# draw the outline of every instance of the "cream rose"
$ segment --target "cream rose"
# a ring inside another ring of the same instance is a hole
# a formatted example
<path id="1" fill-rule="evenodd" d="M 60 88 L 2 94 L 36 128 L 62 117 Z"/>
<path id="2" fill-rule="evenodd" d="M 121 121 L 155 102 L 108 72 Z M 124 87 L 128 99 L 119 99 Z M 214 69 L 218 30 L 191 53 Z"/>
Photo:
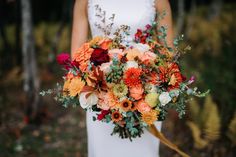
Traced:
<path id="1" fill-rule="evenodd" d="M 170 102 L 171 100 L 171 98 L 168 92 L 164 92 L 160 94 L 159 99 L 160 102 L 162 106 L 164 106 Z"/>

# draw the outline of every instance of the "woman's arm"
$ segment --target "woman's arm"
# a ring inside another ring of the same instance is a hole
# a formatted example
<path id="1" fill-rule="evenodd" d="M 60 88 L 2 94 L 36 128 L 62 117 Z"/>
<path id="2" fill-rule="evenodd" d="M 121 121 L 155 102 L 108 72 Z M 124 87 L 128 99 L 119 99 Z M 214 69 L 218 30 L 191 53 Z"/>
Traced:
<path id="1" fill-rule="evenodd" d="M 163 14 L 165 12 L 166 14 L 162 17 L 164 18 L 160 18 L 158 27 L 158 31 L 162 25 L 163 26 L 167 28 L 167 35 L 166 40 L 167 46 L 172 47 L 174 47 L 173 43 L 174 37 L 172 36 L 174 36 L 172 20 L 172 13 L 170 5 L 169 0 L 156 0 L 156 6 L 155 4 L 156 9 L 159 14 Z"/>
<path id="2" fill-rule="evenodd" d="M 87 8 L 87 0 L 75 0 L 73 16 L 72 34 L 71 45 L 71 54 L 72 54 L 87 40 L 88 36 L 88 25 Z"/>

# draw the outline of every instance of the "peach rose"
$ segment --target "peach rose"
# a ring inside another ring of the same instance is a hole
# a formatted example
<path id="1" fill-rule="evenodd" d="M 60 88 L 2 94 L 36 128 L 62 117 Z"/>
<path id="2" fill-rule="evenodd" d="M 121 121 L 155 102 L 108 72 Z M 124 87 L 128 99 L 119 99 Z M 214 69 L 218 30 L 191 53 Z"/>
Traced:
<path id="1" fill-rule="evenodd" d="M 126 56 L 129 61 L 133 61 L 136 57 L 142 58 L 143 54 L 142 52 L 141 52 L 137 49 L 129 49 L 126 51 L 127 55 L 128 56 Z"/>
<path id="2" fill-rule="evenodd" d="M 125 54 L 123 50 L 121 49 L 111 49 L 113 50 L 109 50 L 108 53 L 109 57 L 111 58 L 118 57 L 118 59 L 121 59 Z"/>
<path id="3" fill-rule="evenodd" d="M 142 62 L 149 61 L 147 62 L 154 61 L 156 59 L 157 55 L 155 53 L 148 51 L 146 52 L 145 52 L 141 59 Z"/>
<path id="4" fill-rule="evenodd" d="M 98 103 L 98 108 L 105 110 L 109 110 L 110 108 L 114 108 L 116 106 L 117 102 L 115 99 L 115 98 L 111 92 L 99 92 L 98 95 L 98 100 L 99 98 Z"/>
<path id="5" fill-rule="evenodd" d="M 129 88 L 129 90 L 130 96 L 136 100 L 140 100 L 142 97 L 144 90 L 142 87 L 142 85 L 138 85 L 140 86 L 137 86 Z"/>
<path id="6" fill-rule="evenodd" d="M 139 100 L 141 101 L 138 101 L 137 106 L 136 106 L 138 111 L 142 113 L 151 111 L 151 107 L 143 100 Z"/>
<path id="7" fill-rule="evenodd" d="M 108 96 L 106 92 L 100 92 L 98 93 L 98 97 L 99 101 L 98 99 L 98 105 L 97 103 L 98 107 L 99 108 L 105 110 L 109 110 L 110 109 L 109 105 Z"/>
<path id="8" fill-rule="evenodd" d="M 90 44 L 88 43 L 83 44 L 74 54 L 73 53 L 72 59 L 77 62 L 79 63 L 79 67 L 82 72 L 85 72 L 87 69 L 90 58 L 92 53 L 94 49 L 90 48 Z"/>

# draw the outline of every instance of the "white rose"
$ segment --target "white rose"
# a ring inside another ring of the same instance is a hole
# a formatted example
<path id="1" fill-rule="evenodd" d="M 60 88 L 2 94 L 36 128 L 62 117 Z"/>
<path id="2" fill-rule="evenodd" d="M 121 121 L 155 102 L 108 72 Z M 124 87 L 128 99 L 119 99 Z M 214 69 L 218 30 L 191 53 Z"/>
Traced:
<path id="1" fill-rule="evenodd" d="M 150 48 L 149 45 L 140 43 L 136 44 L 134 44 L 133 47 L 144 53 L 145 52 L 149 51 Z"/>
<path id="2" fill-rule="evenodd" d="M 98 102 L 98 98 L 96 94 L 94 93 L 88 92 L 84 92 L 80 94 L 79 97 L 79 101 L 82 108 L 84 109 L 94 106 L 92 105 L 96 105 Z M 87 94 L 91 94 L 87 97 L 86 99 Z"/>
<path id="3" fill-rule="evenodd" d="M 159 96 L 159 100 L 162 106 L 164 106 L 170 102 L 171 100 L 171 98 L 168 92 L 164 92 L 160 94 L 162 95 Z"/>
<path id="4" fill-rule="evenodd" d="M 105 74 L 110 72 L 110 67 L 112 63 L 110 62 L 106 63 L 101 64 L 100 69 L 100 70 L 104 72 Z"/>
<path id="5" fill-rule="evenodd" d="M 134 61 L 128 61 L 127 63 L 126 61 L 125 70 L 126 70 L 130 68 L 138 68 L 138 63 Z"/>

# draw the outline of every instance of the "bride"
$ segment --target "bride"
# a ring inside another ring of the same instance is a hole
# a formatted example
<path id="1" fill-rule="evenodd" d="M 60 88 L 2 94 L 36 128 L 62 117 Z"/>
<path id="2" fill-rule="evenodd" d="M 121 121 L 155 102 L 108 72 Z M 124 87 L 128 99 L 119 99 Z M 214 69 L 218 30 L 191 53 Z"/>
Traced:
<path id="1" fill-rule="evenodd" d="M 101 22 L 100 18 L 96 17 L 98 5 L 105 14 L 106 21 L 109 21 L 109 19 L 114 13 L 114 18 L 113 25 L 111 32 L 115 30 L 121 25 L 126 25 L 130 26 L 130 33 L 133 37 L 138 28 L 144 28 L 147 24 L 151 24 L 156 18 L 156 12 L 161 13 L 165 12 L 167 14 L 159 19 L 159 26 L 163 26 L 167 27 L 167 43 L 169 47 L 173 46 L 173 36 L 172 21 L 171 10 L 169 0 L 76 0 L 74 6 L 73 25 L 72 36 L 71 53 L 75 52 L 79 47 L 82 44 L 88 40 L 89 29 L 92 36 L 100 36 L 105 34 L 95 25 Z M 131 142 L 127 139 L 121 139 L 116 136 L 111 136 L 112 128 L 113 130 L 112 124 L 108 124 L 91 120 L 94 114 L 88 111 L 87 114 L 87 123 L 88 145 L 88 157 L 159 157 L 159 140 L 147 131 L 145 131 L 141 138 L 136 138 Z M 161 122 L 157 122 L 155 125 L 159 130 L 161 127 Z"/>

